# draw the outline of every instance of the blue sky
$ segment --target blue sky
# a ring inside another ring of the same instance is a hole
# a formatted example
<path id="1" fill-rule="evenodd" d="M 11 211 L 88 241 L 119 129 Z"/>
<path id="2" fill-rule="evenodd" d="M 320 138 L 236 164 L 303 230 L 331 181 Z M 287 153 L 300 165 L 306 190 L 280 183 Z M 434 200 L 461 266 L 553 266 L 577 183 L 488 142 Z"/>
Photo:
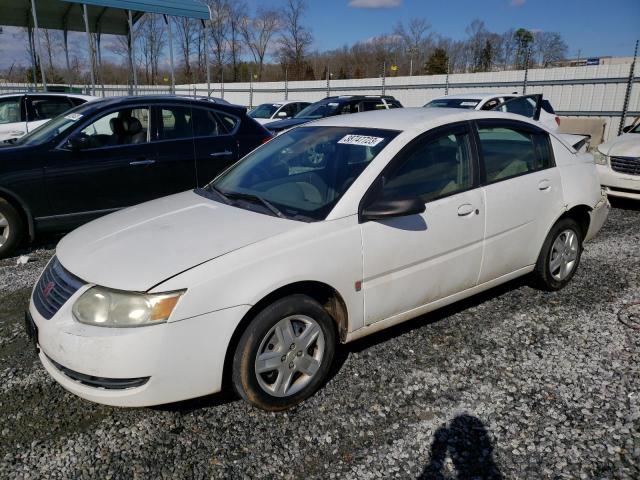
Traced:
<path id="1" fill-rule="evenodd" d="M 570 47 L 569 56 L 576 56 L 580 49 L 582 57 L 603 55 L 626 56 L 632 55 L 635 40 L 640 37 L 640 0 L 421 0 L 308 0 L 309 9 L 304 22 L 312 27 L 317 49 L 321 50 L 334 48 L 385 33 L 390 32 L 398 21 L 407 21 L 413 17 L 424 17 L 430 22 L 435 32 L 457 39 L 465 38 L 465 27 L 476 18 L 484 21 L 489 30 L 502 32 L 512 27 L 556 31 L 563 35 Z M 283 4 L 275 0 L 250 0 L 251 4 Z M 357 8 L 349 3 L 363 5 L 391 5 L 386 8 Z"/>

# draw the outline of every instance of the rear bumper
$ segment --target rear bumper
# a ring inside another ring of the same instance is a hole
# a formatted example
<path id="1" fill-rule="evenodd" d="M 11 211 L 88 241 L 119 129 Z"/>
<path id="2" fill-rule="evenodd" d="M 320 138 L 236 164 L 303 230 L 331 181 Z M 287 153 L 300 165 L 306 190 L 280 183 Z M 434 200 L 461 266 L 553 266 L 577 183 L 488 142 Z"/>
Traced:
<path id="1" fill-rule="evenodd" d="M 584 240 L 587 241 L 593 238 L 601 229 L 609 213 L 611 207 L 606 194 L 603 193 L 600 199 L 593 208 L 590 213 L 590 221 L 589 228 Z"/>

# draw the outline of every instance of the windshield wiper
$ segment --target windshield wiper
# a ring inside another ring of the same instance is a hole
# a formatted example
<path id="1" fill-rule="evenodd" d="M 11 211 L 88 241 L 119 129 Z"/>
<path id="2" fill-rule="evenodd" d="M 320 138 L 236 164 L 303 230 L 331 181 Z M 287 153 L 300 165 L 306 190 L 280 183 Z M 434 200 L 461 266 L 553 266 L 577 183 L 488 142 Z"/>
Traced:
<path id="1" fill-rule="evenodd" d="M 222 195 L 226 198 L 233 198 L 246 200 L 260 203 L 272 212 L 276 216 L 283 218 L 288 218 L 281 211 L 270 202 L 263 198 L 257 195 L 253 194 L 237 192 L 224 192 L 220 190 L 216 189 L 216 192 Z"/>

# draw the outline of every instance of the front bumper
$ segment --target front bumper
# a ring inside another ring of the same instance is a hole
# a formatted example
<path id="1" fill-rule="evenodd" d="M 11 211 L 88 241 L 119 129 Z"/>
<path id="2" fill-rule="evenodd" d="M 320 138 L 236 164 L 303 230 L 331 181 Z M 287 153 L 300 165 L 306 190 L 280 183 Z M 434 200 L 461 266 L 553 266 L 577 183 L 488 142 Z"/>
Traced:
<path id="1" fill-rule="evenodd" d="M 80 324 L 72 317 L 71 308 L 74 302 L 87 288 L 79 290 L 49 321 L 40 315 L 31 300 L 28 312 L 37 328 L 37 341 L 40 359 L 47 372 L 67 390 L 85 399 L 108 405 L 137 407 L 163 404 L 198 397 L 220 391 L 227 348 L 236 327 L 250 307 L 240 306 L 209 313 L 181 321 L 136 328 L 106 328 Z"/>
<path id="2" fill-rule="evenodd" d="M 600 182 L 608 195 L 613 196 L 632 199 L 636 200 L 640 200 L 640 176 L 636 175 L 630 175 L 616 172 L 608 165 L 603 165 L 597 164 L 596 166 Z"/>

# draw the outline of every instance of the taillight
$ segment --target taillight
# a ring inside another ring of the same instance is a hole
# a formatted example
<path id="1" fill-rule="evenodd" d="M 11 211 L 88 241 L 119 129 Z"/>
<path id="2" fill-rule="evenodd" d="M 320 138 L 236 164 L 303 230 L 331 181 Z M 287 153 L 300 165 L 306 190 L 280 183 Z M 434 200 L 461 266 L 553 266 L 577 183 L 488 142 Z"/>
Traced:
<path id="1" fill-rule="evenodd" d="M 261 144 L 264 144 L 271 140 L 274 137 L 272 136 L 265 136 L 267 137 L 263 137 L 263 140 L 262 138 Z"/>
<path id="2" fill-rule="evenodd" d="M 555 120 L 558 126 L 560 126 L 561 120 L 560 121 L 560 117 L 557 116 L 556 115 Z"/>

